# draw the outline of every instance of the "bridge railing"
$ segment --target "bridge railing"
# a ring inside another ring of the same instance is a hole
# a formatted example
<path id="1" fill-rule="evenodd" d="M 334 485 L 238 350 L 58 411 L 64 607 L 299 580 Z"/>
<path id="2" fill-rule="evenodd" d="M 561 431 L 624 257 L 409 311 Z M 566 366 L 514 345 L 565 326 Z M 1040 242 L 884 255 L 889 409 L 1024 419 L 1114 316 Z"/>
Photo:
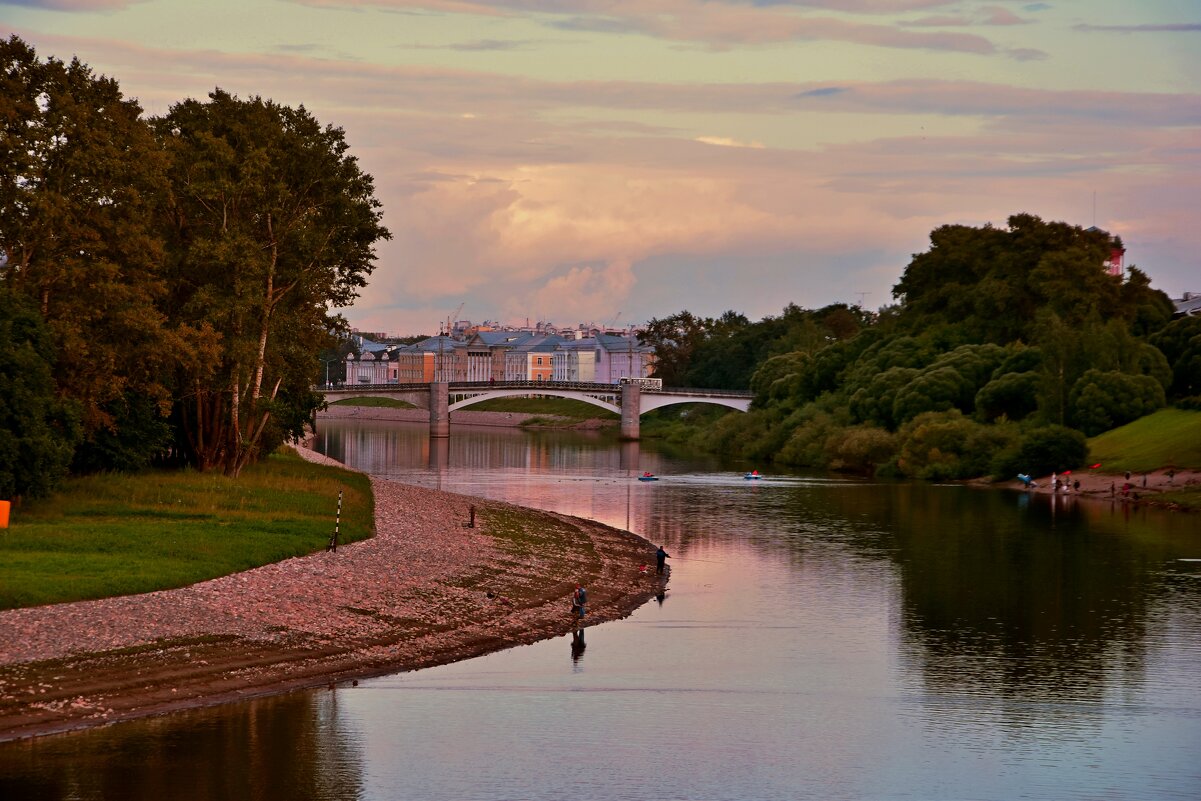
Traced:
<path id="1" fill-rule="evenodd" d="M 615 383 L 611 384 L 590 382 L 556 382 L 521 380 L 492 381 L 473 382 L 450 382 L 449 391 L 503 389 L 550 389 L 601 392 L 620 392 L 620 386 Z"/>
<path id="2" fill-rule="evenodd" d="M 501 381 L 449 382 L 448 391 L 504 389 L 528 389 L 534 392 L 538 390 L 572 390 L 588 392 L 620 392 L 621 386 L 616 383 L 576 382 L 555 382 L 519 380 L 515 381 Z M 429 389 L 429 382 L 419 383 L 343 384 L 326 387 L 319 385 L 312 387 L 315 392 L 422 391 Z M 654 394 L 695 395 L 729 397 L 753 397 L 755 393 L 749 390 L 702 389 L 698 388 L 665 387 L 661 389 L 642 389 L 643 393 Z"/>

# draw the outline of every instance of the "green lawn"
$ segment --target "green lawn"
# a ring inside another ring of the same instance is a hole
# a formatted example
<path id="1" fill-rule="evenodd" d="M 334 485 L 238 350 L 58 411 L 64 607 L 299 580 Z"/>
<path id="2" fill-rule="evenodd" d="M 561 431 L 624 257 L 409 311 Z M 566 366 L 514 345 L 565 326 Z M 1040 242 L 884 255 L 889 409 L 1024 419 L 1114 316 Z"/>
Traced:
<path id="1" fill-rule="evenodd" d="M 1189 469 L 1201 469 L 1201 412 L 1172 409 L 1164 409 L 1123 426 L 1104 433 L 1089 440 L 1089 459 L 1094 462 L 1101 462 L 1104 472 L 1142 472 L 1171 467 Z"/>
<path id="2" fill-rule="evenodd" d="M 359 398 L 341 399 L 328 405 L 333 406 L 381 407 L 387 408 L 418 408 L 413 404 L 403 401 L 388 398 L 374 397 L 363 397 Z"/>
<path id="3" fill-rule="evenodd" d="M 490 411 L 561 417 L 573 420 L 604 419 L 619 420 L 619 415 L 597 406 L 581 401 L 566 398 L 548 397 L 525 398 L 521 397 L 504 397 L 491 399 L 464 407 L 462 411 Z"/>
<path id="4" fill-rule="evenodd" d="M 54 496 L 29 502 L 13 512 L 8 530 L 0 530 L 0 609 L 138 593 L 181 586 L 324 549 L 333 530 L 339 489 L 343 490 L 340 543 L 369 537 L 373 526 L 373 496 L 366 475 L 306 462 L 290 451 L 283 451 L 247 468 L 238 479 L 191 471 L 99 475 L 71 480 Z"/>

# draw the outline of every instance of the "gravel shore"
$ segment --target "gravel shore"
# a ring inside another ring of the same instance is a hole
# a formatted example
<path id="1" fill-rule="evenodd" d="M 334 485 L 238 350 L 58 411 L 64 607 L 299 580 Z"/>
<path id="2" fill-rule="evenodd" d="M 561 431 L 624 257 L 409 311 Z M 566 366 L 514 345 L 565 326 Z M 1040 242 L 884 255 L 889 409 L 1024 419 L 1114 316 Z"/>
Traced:
<path id="1" fill-rule="evenodd" d="M 656 593 L 660 585 L 643 567 L 652 561 L 654 548 L 640 537 L 589 521 L 373 478 L 376 533 L 370 540 L 177 589 L 132 596 L 0 612 L 0 741 L 94 726 L 116 721 L 445 663 L 572 631 L 569 598 L 577 580 L 590 589 L 589 625 L 626 616 Z M 493 520 L 527 527 L 531 535 L 520 550 L 488 532 Z M 476 508 L 477 528 L 466 527 L 472 505 Z M 301 449 L 304 458 L 325 462 L 327 457 Z"/>

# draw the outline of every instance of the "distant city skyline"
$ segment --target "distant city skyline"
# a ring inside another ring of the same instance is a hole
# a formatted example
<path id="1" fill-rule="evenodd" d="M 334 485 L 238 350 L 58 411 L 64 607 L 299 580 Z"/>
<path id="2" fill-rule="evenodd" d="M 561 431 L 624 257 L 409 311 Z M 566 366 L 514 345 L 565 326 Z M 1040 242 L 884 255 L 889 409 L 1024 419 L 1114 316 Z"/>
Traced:
<path id="1" fill-rule="evenodd" d="M 1020 211 L 1120 235 L 1127 258 L 1174 298 L 1201 286 L 1201 7 L 1193 0 L 1066 0 L 1058 2 L 899 0 L 139 0 L 0 0 L 0 33 L 20 35 L 44 57 L 75 57 L 112 78 L 152 116 L 215 88 L 306 108 L 322 123 L 338 126 L 376 187 L 393 240 L 379 244 L 376 270 L 354 307 L 342 310 L 354 328 L 400 335 L 435 332 L 454 313 L 471 321 L 636 324 L 684 310 L 711 317 L 732 308 L 755 321 L 792 303 L 814 309 L 837 301 L 872 309 L 886 304 L 911 255 L 927 249 L 930 230 L 947 223 L 1002 225 Z"/>

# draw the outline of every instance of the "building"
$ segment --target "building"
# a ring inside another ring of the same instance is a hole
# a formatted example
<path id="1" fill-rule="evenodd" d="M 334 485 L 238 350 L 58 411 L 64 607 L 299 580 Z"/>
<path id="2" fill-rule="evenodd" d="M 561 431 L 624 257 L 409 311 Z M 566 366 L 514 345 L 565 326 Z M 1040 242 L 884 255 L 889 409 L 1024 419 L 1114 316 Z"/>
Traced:
<path id="1" fill-rule="evenodd" d="M 1201 316 L 1201 293 L 1195 292 L 1184 292 L 1181 299 L 1172 299 L 1175 309 L 1175 316 Z"/>

